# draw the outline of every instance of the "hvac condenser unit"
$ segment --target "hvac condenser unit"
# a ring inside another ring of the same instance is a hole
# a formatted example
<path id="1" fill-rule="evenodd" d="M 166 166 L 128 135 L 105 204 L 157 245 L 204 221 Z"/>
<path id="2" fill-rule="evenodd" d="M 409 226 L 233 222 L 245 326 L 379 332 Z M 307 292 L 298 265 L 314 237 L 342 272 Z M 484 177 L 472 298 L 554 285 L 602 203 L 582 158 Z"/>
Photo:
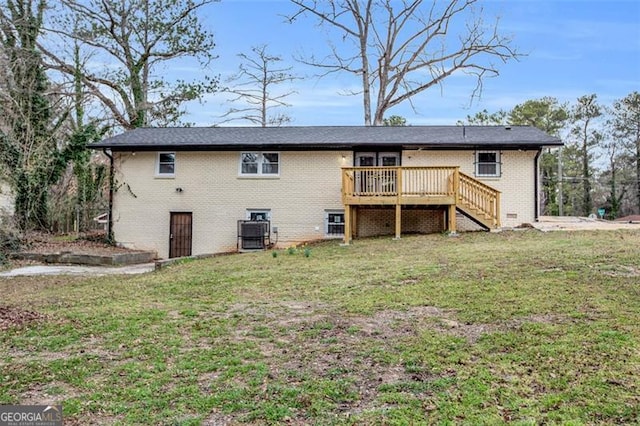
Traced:
<path id="1" fill-rule="evenodd" d="M 238 245 L 239 250 L 259 250 L 266 249 L 270 242 L 270 221 L 258 221 L 240 220 L 238 223 Z"/>

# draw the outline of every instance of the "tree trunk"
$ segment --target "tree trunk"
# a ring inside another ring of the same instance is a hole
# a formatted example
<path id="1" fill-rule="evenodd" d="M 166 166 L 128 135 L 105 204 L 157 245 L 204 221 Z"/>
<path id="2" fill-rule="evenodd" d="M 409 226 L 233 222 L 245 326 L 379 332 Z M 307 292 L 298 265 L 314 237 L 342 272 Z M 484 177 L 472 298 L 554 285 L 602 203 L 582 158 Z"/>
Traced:
<path id="1" fill-rule="evenodd" d="M 261 107 L 261 123 L 262 127 L 267 127 L 267 106 L 268 95 L 267 91 L 268 83 L 267 63 L 263 60 L 262 90 Z"/>
<path id="2" fill-rule="evenodd" d="M 616 193 L 617 192 L 616 185 L 616 166 L 613 160 L 610 165 L 611 167 L 611 183 L 610 187 L 611 195 L 611 210 L 610 215 L 613 220 L 618 216 L 619 206 L 619 200 Z"/>
<path id="3" fill-rule="evenodd" d="M 640 139 L 636 140 L 636 192 L 638 213 L 640 214 Z"/>
<path id="4" fill-rule="evenodd" d="M 362 68 L 363 100 L 364 118 L 364 122 L 365 126 L 371 126 L 371 87 L 369 73 L 369 65 L 367 51 L 367 36 L 366 31 L 361 37 L 360 42 L 360 46 L 362 55 Z"/>
<path id="5" fill-rule="evenodd" d="M 589 167 L 588 144 L 588 139 L 585 125 L 585 134 L 583 142 L 582 152 L 583 180 L 583 214 L 587 217 L 591 212 L 592 208 L 591 191 L 590 174 Z"/>

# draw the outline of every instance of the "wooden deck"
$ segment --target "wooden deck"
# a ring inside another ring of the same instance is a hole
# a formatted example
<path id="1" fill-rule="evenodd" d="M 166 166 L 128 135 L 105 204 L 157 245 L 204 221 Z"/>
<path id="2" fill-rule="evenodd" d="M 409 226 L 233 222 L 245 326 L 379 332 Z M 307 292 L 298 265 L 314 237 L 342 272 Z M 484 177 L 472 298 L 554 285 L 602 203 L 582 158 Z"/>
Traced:
<path id="1" fill-rule="evenodd" d="M 488 229 L 499 227 L 500 209 L 500 192 L 471 177 L 460 172 L 458 167 L 344 167 L 342 171 L 342 198 L 345 209 L 345 243 L 349 243 L 355 228 L 355 217 L 358 206 L 396 206 L 395 237 L 400 239 L 401 229 L 401 206 L 440 206 L 447 209 L 447 231 L 456 232 L 456 209 L 460 211 Z"/>

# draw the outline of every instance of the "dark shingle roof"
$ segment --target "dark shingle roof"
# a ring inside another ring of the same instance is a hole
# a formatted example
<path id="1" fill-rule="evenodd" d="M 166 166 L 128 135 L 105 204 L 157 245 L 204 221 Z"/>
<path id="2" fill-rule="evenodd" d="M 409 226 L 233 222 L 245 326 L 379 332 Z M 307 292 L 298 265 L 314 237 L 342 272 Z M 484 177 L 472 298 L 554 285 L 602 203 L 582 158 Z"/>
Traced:
<path id="1" fill-rule="evenodd" d="M 114 150 L 225 150 L 252 149 L 303 150 L 318 149 L 349 149 L 359 147 L 383 147 L 449 149 L 489 148 L 520 149 L 562 145 L 561 141 L 535 128 L 526 126 L 417 126 L 395 127 L 351 126 L 315 126 L 311 127 L 195 127 L 169 128 L 141 128 L 132 130 L 91 145 L 91 148 L 110 148 Z"/>

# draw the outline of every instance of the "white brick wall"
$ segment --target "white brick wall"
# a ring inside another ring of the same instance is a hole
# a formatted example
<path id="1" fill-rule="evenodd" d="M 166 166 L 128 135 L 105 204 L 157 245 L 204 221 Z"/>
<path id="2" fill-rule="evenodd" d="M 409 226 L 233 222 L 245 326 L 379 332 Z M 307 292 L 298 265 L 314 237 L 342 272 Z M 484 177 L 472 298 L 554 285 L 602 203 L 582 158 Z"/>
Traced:
<path id="1" fill-rule="evenodd" d="M 403 166 L 460 166 L 460 171 L 483 182 L 501 192 L 501 226 L 506 227 L 518 226 L 523 223 L 532 223 L 535 219 L 535 180 L 534 159 L 537 151 L 501 151 L 502 173 L 500 177 L 475 177 L 475 151 L 404 151 L 402 162 Z M 465 230 L 465 224 L 458 230 Z"/>
<path id="2" fill-rule="evenodd" d="M 378 208 L 358 207 L 357 216 L 358 225 L 357 234 L 358 237 L 365 237 L 383 235 L 395 235 L 395 207 L 385 208 Z M 444 217 L 444 210 L 424 209 L 415 209 L 406 207 L 402 209 L 402 215 L 401 219 L 402 223 L 401 233 L 433 233 L 442 232 L 445 228 Z"/>
<path id="3" fill-rule="evenodd" d="M 246 209 L 271 209 L 271 227 L 278 227 L 278 245 L 283 246 L 302 241 L 325 238 L 325 209 L 343 209 L 341 201 L 341 166 L 352 165 L 352 152 L 280 152 L 280 176 L 276 178 L 248 178 L 239 176 L 239 152 L 176 152 L 176 172 L 174 178 L 155 178 L 156 152 L 116 153 L 118 190 L 114 198 L 114 234 L 116 241 L 128 247 L 156 250 L 160 257 L 168 257 L 169 227 L 170 212 L 193 212 L 193 254 L 236 250 L 237 240 L 237 221 L 246 219 Z M 175 192 L 179 186 L 183 192 Z"/>
<path id="4" fill-rule="evenodd" d="M 193 212 L 193 254 L 233 251 L 237 245 L 237 221 L 246 219 L 246 209 L 271 209 L 271 226 L 278 228 L 278 246 L 284 246 L 303 241 L 325 238 L 325 209 L 341 210 L 341 167 L 353 165 L 351 151 L 280 152 L 280 176 L 276 178 L 248 178 L 239 176 L 239 164 L 240 152 L 177 152 L 175 178 L 155 178 L 157 152 L 115 153 L 117 190 L 114 197 L 114 236 L 119 243 L 132 248 L 156 250 L 162 258 L 168 257 L 170 212 Z M 502 192 L 502 226 L 513 226 L 534 220 L 534 151 L 502 151 L 502 176 L 498 178 L 485 178 L 479 179 Z M 402 164 L 406 166 L 461 166 L 461 171 L 474 177 L 474 151 L 404 151 Z M 403 232 L 440 232 L 444 227 L 443 211 L 404 209 L 403 214 Z M 359 209 L 360 235 L 394 233 L 394 210 Z M 467 228 L 464 221 L 459 229 Z M 515 220 L 506 217 L 516 215 Z"/>

